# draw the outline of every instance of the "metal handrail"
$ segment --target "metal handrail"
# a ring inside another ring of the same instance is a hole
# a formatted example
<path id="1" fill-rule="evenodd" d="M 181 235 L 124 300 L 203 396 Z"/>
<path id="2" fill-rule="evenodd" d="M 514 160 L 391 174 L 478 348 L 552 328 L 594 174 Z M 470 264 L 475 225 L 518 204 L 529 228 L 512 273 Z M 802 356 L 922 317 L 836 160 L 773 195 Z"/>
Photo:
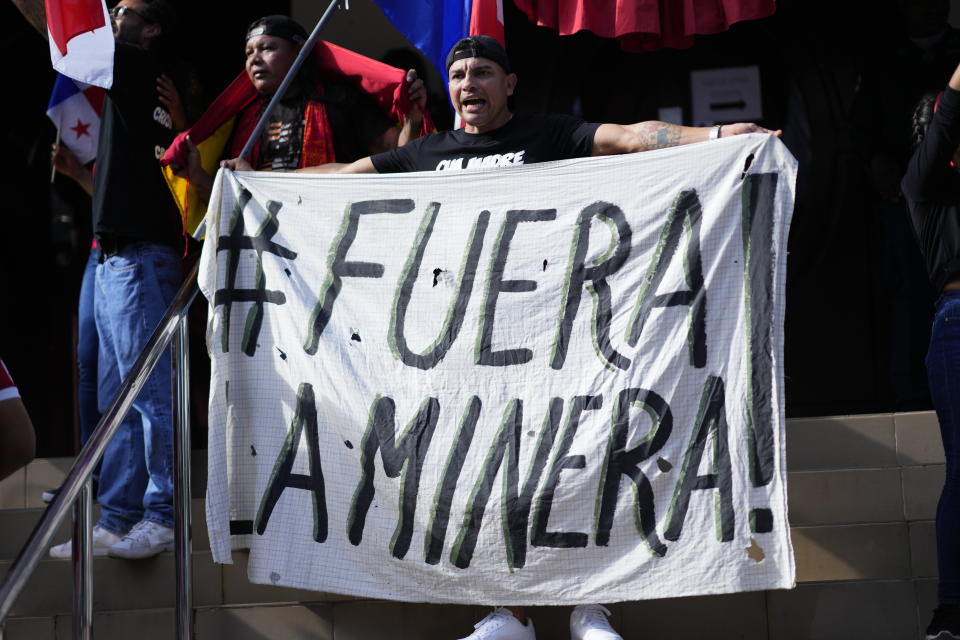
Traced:
<path id="1" fill-rule="evenodd" d="M 182 321 L 198 291 L 197 282 L 199 262 L 196 262 L 165 314 L 121 386 L 116 396 L 79 454 L 73 467 L 67 475 L 60 489 L 46 510 L 11 566 L 0 588 L 0 630 L 6 620 L 14 602 L 49 546 L 56 529 L 80 494 L 82 486 L 89 481 L 96 466 L 165 349 L 183 325 Z M 87 602 L 78 613 L 82 617 L 91 611 Z M 84 584 L 83 591 L 87 591 L 89 576 L 83 580 L 77 579 L 77 585 Z M 188 441 L 179 443 L 183 446 L 189 446 Z"/>
<path id="2" fill-rule="evenodd" d="M 184 639 L 193 637 L 193 604 L 191 543 L 192 529 L 190 464 L 191 460 L 190 415 L 189 340 L 187 314 L 180 316 L 179 327 L 171 349 L 174 410 L 173 418 L 174 442 L 174 504 L 176 576 L 176 620 L 177 638 Z"/>
<path id="3" fill-rule="evenodd" d="M 82 484 L 77 500 L 74 505 L 74 524 L 73 531 L 72 559 L 74 567 L 74 639 L 79 640 L 92 640 L 93 610 L 92 594 L 93 590 L 92 571 L 93 562 L 92 533 L 93 522 L 92 517 L 92 482 L 88 480 Z"/>
<path id="4" fill-rule="evenodd" d="M 191 531 L 190 486 L 189 379 L 186 314 L 198 291 L 197 280 L 199 265 L 197 261 L 123 383 L 114 399 L 81 451 L 61 487 L 11 566 L 0 588 L 0 640 L 3 636 L 3 627 L 12 606 L 50 544 L 53 535 L 71 505 L 77 500 L 73 542 L 73 557 L 75 572 L 75 638 L 89 640 L 92 635 L 92 531 L 90 479 L 96 466 L 166 347 L 178 336 L 173 346 L 172 391 L 177 406 L 173 416 L 175 469 L 174 505 L 175 509 L 176 603 L 177 638 L 192 638 Z M 301 49 L 248 139 L 239 157 L 247 158 L 271 113 L 290 85 L 336 7 L 338 0 L 332 0 Z M 193 234 L 195 238 L 201 239 L 206 231 L 205 218 Z"/>

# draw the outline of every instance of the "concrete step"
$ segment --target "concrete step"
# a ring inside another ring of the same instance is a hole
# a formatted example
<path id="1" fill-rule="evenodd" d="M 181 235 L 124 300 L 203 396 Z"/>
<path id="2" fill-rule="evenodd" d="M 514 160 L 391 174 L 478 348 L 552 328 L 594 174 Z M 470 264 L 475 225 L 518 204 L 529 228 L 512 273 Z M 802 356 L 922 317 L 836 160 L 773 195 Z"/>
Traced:
<path id="1" fill-rule="evenodd" d="M 175 557 L 170 551 L 152 558 L 135 562 L 100 556 L 94 559 L 94 608 L 98 613 L 175 607 Z M 208 550 L 195 550 L 191 557 L 194 607 L 214 607 L 223 605 L 282 604 L 318 601 L 329 602 L 344 602 L 357 600 L 352 597 L 267 585 L 252 584 L 247 577 L 247 552 L 234 552 L 234 565 L 215 565 Z M 71 562 L 46 558 L 40 562 L 11 611 L 13 617 L 47 617 L 71 613 L 73 605 L 73 570 Z M 0 576 L 6 575 L 11 562 L 0 562 Z"/>
<path id="2" fill-rule="evenodd" d="M 793 590 L 614 604 L 612 623 L 629 639 L 724 637 L 763 640 L 856 637 L 897 640 L 918 637 L 935 601 L 936 574 L 932 520 L 943 475 L 943 458 L 935 416 L 930 412 L 789 420 L 787 426 L 790 513 L 800 586 Z M 379 602 L 249 583 L 246 576 L 247 554 L 234 553 L 235 565 L 214 565 L 210 560 L 202 500 L 193 501 L 195 547 L 194 574 L 197 638 L 335 638 L 339 640 L 438 640 L 467 636 L 486 610 L 481 608 Z M 150 561 L 130 562 L 105 558 L 95 561 L 96 638 L 172 638 L 174 631 L 174 558 L 168 552 Z M 17 604 L 5 638 L 67 638 L 71 637 L 72 570 L 69 562 L 44 560 Z M 43 512 L 35 508 L 41 489 L 59 484 L 70 461 L 36 461 L 18 478 L 0 485 L 0 576 Z M 540 638 L 567 640 L 568 609 L 547 607 L 530 609 Z M 202 494 L 206 452 L 195 452 L 194 496 Z M 62 525 L 58 541 L 67 539 L 69 523 Z"/>
<path id="3" fill-rule="evenodd" d="M 714 638 L 745 640 L 795 640 L 857 638 L 876 640 L 905 640 L 922 638 L 916 610 L 929 603 L 915 595 L 912 585 L 894 582 L 874 582 L 803 586 L 791 591 L 752 592 L 717 596 L 609 604 L 611 624 L 628 640 L 664 640 Z M 198 607 L 193 620 L 196 640 L 271 640 L 276 638 L 323 640 L 448 640 L 465 637 L 489 610 L 483 607 L 397 603 L 377 601 L 311 602 L 264 605 Z M 94 618 L 94 637 L 98 640 L 167 640 L 175 634 L 175 614 L 171 607 L 153 609 L 97 612 Z M 70 640 L 72 619 L 69 615 L 14 618 L 8 621 L 5 640 Z M 540 640 L 569 640 L 569 607 L 532 607 L 528 609 Z"/>
<path id="4" fill-rule="evenodd" d="M 31 508 L 29 509 L 12 509 L 0 510 L 0 544 L 0 561 L 12 560 L 18 554 L 44 513 L 45 508 Z M 202 498 L 194 498 L 191 504 L 193 540 L 193 549 L 198 550 L 209 550 L 209 543 L 207 533 L 204 503 Z M 65 541 L 72 535 L 72 513 L 60 524 L 54 537 L 55 544 Z M 94 522 L 99 516 L 99 507 L 94 504 Z"/>
<path id="5" fill-rule="evenodd" d="M 275 638 L 324 640 L 333 638 L 332 610 L 329 604 L 315 604 L 299 605 L 201 608 L 196 611 L 194 620 L 195 640 L 221 640 L 227 638 L 242 640 L 270 639 Z M 170 640 L 175 634 L 175 611 L 170 608 L 95 613 L 93 624 L 94 637 L 98 639 Z M 5 640 L 68 640 L 72 638 L 72 617 L 67 615 L 44 617 L 16 618 L 9 621 L 6 630 Z"/>
<path id="6" fill-rule="evenodd" d="M 60 486 L 74 463 L 74 458 L 70 457 L 42 458 L 33 461 L 25 467 L 0 482 L 0 511 L 7 509 L 42 508 L 46 506 L 41 499 L 43 491 Z M 192 452 L 191 461 L 191 493 L 193 498 L 202 498 L 206 492 L 206 450 L 197 450 Z"/>
<path id="7" fill-rule="evenodd" d="M 175 603 L 175 561 L 172 553 L 166 552 L 154 558 L 133 562 L 104 557 L 94 558 L 94 610 L 108 611 L 173 607 Z M 71 613 L 73 605 L 73 574 L 72 563 L 64 560 L 44 559 L 38 565 L 13 607 L 11 615 L 19 617 L 42 617 Z M 219 566 L 213 563 L 209 551 L 197 551 L 192 555 L 194 598 L 197 606 L 223 604 L 222 578 Z M 6 573 L 10 562 L 0 563 L 0 573 Z"/>

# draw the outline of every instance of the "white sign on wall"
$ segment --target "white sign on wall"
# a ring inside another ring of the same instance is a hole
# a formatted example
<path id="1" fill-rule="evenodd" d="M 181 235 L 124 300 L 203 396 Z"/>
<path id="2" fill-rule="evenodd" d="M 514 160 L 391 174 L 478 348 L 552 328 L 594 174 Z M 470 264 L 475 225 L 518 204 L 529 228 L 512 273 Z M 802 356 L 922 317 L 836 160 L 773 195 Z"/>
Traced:
<path id="1" fill-rule="evenodd" d="M 763 119 L 759 70 L 758 66 L 745 66 L 695 71 L 691 71 L 691 95 L 694 126 L 708 126 L 716 123 L 737 122 L 751 122 Z"/>

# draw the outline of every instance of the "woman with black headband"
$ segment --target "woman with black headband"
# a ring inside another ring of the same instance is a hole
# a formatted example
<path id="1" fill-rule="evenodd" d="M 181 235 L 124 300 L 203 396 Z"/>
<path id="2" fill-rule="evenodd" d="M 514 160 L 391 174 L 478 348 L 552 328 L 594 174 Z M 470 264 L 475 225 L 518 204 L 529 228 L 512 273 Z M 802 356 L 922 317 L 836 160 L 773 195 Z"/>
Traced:
<path id="1" fill-rule="evenodd" d="M 404 119 L 402 128 L 398 129 L 371 97 L 352 84 L 323 77 L 312 57 L 308 56 L 299 72 L 276 107 L 250 154 L 249 163 L 256 170 L 286 171 L 333 162 L 352 162 L 362 157 L 395 148 L 418 136 L 421 127 L 426 98 L 425 88 L 413 70 L 407 71 L 408 95 L 413 107 Z M 304 28 L 288 16 L 274 15 L 261 18 L 251 23 L 246 36 L 246 74 L 260 97 L 239 114 L 231 143 L 227 147 L 226 157 L 238 156 L 266 106 L 279 87 L 308 37 Z M 208 200 L 213 177 L 201 169 L 199 155 L 192 143 L 187 177 L 203 198 Z"/>
<path id="2" fill-rule="evenodd" d="M 945 89 L 939 96 L 928 95 L 920 102 L 914 115 L 914 136 L 917 147 L 901 185 L 908 203 L 914 228 L 931 281 L 941 294 L 937 302 L 926 363 L 931 394 L 939 420 L 946 461 L 946 478 L 937 509 L 936 530 L 939 579 L 938 604 L 926 633 L 927 640 L 960 639 L 960 173 L 960 70 L 958 66 Z"/>

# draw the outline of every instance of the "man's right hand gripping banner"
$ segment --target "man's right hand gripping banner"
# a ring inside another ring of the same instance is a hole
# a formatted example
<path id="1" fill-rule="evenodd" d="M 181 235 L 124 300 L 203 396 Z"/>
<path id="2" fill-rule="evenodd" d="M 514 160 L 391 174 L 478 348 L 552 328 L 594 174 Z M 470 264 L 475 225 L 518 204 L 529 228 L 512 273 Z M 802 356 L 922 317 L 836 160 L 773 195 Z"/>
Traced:
<path id="1" fill-rule="evenodd" d="M 201 287 L 211 304 L 208 344 L 213 366 L 209 418 L 208 528 L 215 561 L 231 562 L 231 549 L 250 548 L 249 577 L 254 582 L 392 600 L 485 604 L 548 605 L 634 600 L 792 587 L 796 576 L 787 518 L 784 440 L 783 331 L 787 240 L 797 165 L 782 143 L 769 135 L 748 135 L 654 152 L 475 171 L 349 176 L 220 172 L 201 267 Z"/>

